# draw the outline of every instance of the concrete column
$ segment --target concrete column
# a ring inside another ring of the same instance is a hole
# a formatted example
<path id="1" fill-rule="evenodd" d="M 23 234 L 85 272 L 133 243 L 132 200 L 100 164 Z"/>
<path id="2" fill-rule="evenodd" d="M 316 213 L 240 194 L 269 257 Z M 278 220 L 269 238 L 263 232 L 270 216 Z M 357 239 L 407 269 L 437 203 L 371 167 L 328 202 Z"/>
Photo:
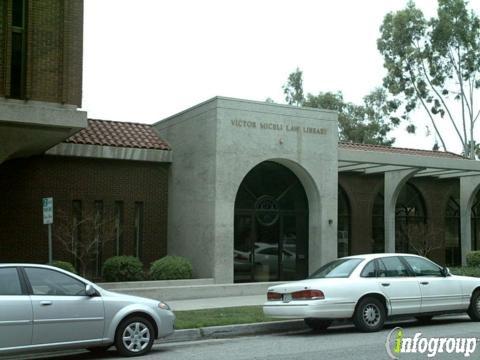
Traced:
<path id="1" fill-rule="evenodd" d="M 404 184 L 419 171 L 423 169 L 417 168 L 415 169 L 408 169 L 385 172 L 384 177 L 384 214 L 385 248 L 385 252 L 390 253 L 395 253 L 395 209 L 398 196 Z"/>
<path id="2" fill-rule="evenodd" d="M 466 266 L 466 254 L 472 250 L 471 218 L 471 209 L 477 192 L 480 185 L 480 176 L 460 177 L 460 216 L 461 236 L 460 240 L 461 244 L 461 257 L 462 265 Z"/>

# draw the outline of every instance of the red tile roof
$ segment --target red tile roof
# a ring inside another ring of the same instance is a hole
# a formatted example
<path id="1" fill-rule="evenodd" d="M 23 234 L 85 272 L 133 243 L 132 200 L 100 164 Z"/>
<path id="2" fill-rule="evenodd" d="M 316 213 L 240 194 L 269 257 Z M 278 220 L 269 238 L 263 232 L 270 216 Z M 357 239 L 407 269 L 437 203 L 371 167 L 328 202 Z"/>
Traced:
<path id="1" fill-rule="evenodd" d="M 396 147 L 392 147 L 379 145 L 363 144 L 357 143 L 339 142 L 339 146 L 340 148 L 356 150 L 365 151 L 370 151 L 383 152 L 404 154 L 411 155 L 415 155 L 437 157 L 457 158 L 462 158 L 462 156 L 451 152 L 437 151 L 406 148 Z"/>
<path id="2" fill-rule="evenodd" d="M 171 150 L 169 144 L 161 139 L 150 124 L 145 124 L 102 120 L 92 119 L 88 119 L 88 126 L 64 141 L 67 143 L 83 144 L 119 147 L 136 148 L 162 150 Z"/>

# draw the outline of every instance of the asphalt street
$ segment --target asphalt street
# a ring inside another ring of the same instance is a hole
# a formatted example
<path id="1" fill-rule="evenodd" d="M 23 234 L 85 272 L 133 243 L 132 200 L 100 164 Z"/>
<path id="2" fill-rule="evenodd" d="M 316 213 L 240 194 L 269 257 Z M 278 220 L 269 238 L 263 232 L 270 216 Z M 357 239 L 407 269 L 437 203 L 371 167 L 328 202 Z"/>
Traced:
<path id="1" fill-rule="evenodd" d="M 422 325 L 413 321 L 404 321 L 386 325 L 384 330 L 376 333 L 360 333 L 351 326 L 347 325 L 334 327 L 323 333 L 317 333 L 308 330 L 282 334 L 242 337 L 227 339 L 217 339 L 191 342 L 159 344 L 154 346 L 150 354 L 141 358 L 147 360 L 155 359 L 170 360 L 194 359 L 205 360 L 227 359 L 232 360 L 257 359 L 273 359 L 277 360 L 290 359 L 329 359 L 354 360 L 389 359 L 385 346 L 387 336 L 395 327 L 400 326 L 404 329 L 405 336 L 414 338 L 415 333 L 420 332 L 425 337 L 477 338 L 476 351 L 471 354 L 469 359 L 480 359 L 480 324 L 472 322 L 465 315 L 446 318 L 434 319 L 430 325 Z M 114 349 L 100 357 L 84 352 L 68 355 L 64 354 L 58 355 L 35 356 L 30 358 L 55 360 L 94 359 L 121 359 Z M 433 357 L 429 357 L 425 354 L 400 354 L 399 359 L 465 359 L 464 354 L 448 354 L 444 352 Z"/>

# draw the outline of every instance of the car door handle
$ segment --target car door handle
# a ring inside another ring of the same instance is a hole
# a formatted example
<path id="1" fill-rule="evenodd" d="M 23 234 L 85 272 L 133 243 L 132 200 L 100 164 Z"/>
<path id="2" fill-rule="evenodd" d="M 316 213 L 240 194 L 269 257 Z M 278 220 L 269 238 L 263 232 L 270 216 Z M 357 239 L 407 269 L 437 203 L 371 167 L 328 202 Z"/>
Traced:
<path id="1" fill-rule="evenodd" d="M 53 305 L 52 304 L 53 302 L 51 301 L 40 301 L 40 305 L 45 306 Z"/>
<path id="2" fill-rule="evenodd" d="M 391 286 L 390 285 L 390 283 L 382 283 L 381 285 L 385 287 Z"/>
<path id="3" fill-rule="evenodd" d="M 426 281 L 422 281 L 424 282 L 419 282 L 423 285 L 427 285 L 430 283 Z"/>

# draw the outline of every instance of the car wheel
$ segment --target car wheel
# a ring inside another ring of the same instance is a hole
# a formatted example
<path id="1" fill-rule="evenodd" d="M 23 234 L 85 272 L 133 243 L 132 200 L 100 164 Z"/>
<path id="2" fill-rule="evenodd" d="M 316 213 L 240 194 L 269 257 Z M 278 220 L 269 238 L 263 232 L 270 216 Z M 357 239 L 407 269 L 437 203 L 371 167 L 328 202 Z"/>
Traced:
<path id="1" fill-rule="evenodd" d="M 87 348 L 87 350 L 95 354 L 100 354 L 105 352 L 112 346 L 110 345 L 106 346 L 102 346 L 94 347 Z"/>
<path id="2" fill-rule="evenodd" d="M 333 320 L 323 319 L 309 318 L 305 318 L 307 319 L 304 319 L 305 324 L 313 330 L 318 331 L 323 331 L 325 330 L 332 324 Z"/>
<path id="3" fill-rule="evenodd" d="M 476 321 L 480 321 L 480 290 L 477 290 L 473 295 L 471 299 L 470 305 L 467 312 L 471 319 L 471 320 Z"/>
<path id="4" fill-rule="evenodd" d="M 427 324 L 430 323 L 433 317 L 434 316 L 416 316 L 417 321 L 423 324 Z"/>
<path id="5" fill-rule="evenodd" d="M 372 332 L 380 330 L 383 326 L 386 318 L 386 313 L 385 308 L 381 301 L 372 297 L 368 297 L 361 300 L 358 304 L 355 312 L 353 317 L 353 321 L 357 329 L 364 332 Z"/>
<path id="6" fill-rule="evenodd" d="M 143 355 L 150 351 L 154 340 L 154 332 L 153 327 L 149 320 L 142 317 L 130 317 L 121 322 L 117 329 L 115 339 L 115 345 L 120 355 L 130 357 Z"/>

